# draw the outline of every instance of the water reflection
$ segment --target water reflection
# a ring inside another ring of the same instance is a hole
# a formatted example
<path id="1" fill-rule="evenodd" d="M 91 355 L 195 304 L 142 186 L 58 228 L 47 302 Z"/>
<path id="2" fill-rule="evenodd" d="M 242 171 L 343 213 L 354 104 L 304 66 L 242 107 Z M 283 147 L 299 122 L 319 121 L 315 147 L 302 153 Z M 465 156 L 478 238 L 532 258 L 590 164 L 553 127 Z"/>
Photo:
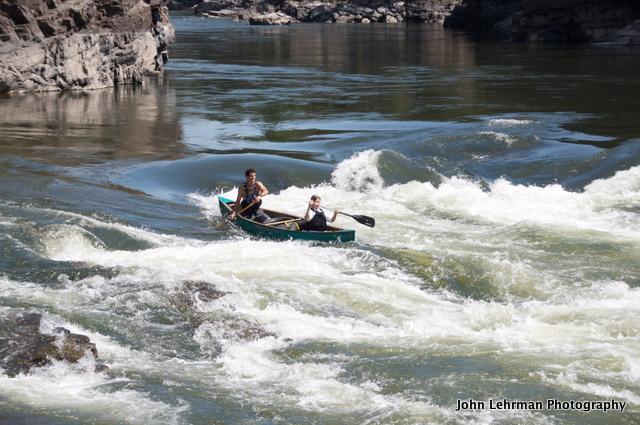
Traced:
<path id="1" fill-rule="evenodd" d="M 148 81 L 144 87 L 127 86 L 110 89 L 86 92 L 31 94 L 0 98 L 0 154 L 19 156 L 34 160 L 67 165 L 100 162 L 113 159 L 123 159 L 143 157 L 158 158 L 178 158 L 185 148 L 179 143 L 182 134 L 176 104 L 176 92 L 165 82 Z"/>
<path id="2" fill-rule="evenodd" d="M 188 16 L 175 16 L 173 20 L 179 32 L 179 43 L 172 51 L 174 58 L 188 57 L 203 60 L 215 60 L 224 55 L 225 63 L 312 67 L 337 72 L 377 74 L 396 64 L 437 67 L 461 66 L 472 67 L 476 64 L 473 42 L 463 33 L 445 30 L 440 25 L 333 25 L 315 24 L 295 25 L 288 27 L 248 27 L 242 24 L 203 20 L 199 22 Z M 203 33 L 208 39 L 207 49 L 202 49 Z"/>
<path id="3" fill-rule="evenodd" d="M 178 31 L 179 43 L 172 52 L 174 59 L 168 71 L 172 80 L 189 94 L 187 108 L 214 120 L 252 120 L 274 125 L 301 118 L 374 113 L 395 119 L 465 121 L 472 116 L 521 112 L 578 112 L 594 116 L 580 123 L 601 135 L 623 140 L 640 136 L 634 111 L 639 107 L 640 51 L 594 48 L 590 46 L 532 45 L 494 41 L 478 42 L 462 32 L 452 31 L 437 25 L 335 25 L 309 24 L 286 27 L 249 27 L 243 24 L 199 19 L 188 16 L 174 16 L 173 21 Z M 615 114 L 617 122 L 612 126 L 608 114 Z M 584 131 L 585 127 L 573 126 L 573 130 Z"/>

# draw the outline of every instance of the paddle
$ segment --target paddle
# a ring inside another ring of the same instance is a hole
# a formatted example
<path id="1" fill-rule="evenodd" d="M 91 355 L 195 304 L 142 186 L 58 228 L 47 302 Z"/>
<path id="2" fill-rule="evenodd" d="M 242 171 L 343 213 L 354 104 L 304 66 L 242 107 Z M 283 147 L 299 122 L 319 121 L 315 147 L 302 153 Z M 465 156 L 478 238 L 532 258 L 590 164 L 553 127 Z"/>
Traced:
<path id="1" fill-rule="evenodd" d="M 277 225 L 284 224 L 297 221 L 304 220 L 304 218 L 296 218 L 294 219 L 287 219 L 287 220 L 270 223 L 264 223 L 264 225 L 269 226 L 273 226 Z"/>
<path id="2" fill-rule="evenodd" d="M 236 217 L 241 215 L 244 212 L 253 206 L 259 201 L 255 200 L 249 204 L 236 214 Z M 264 196 L 261 196 L 261 200 L 263 197 Z M 267 196 L 267 194 L 263 195 L 266 196 Z M 235 206 L 234 207 L 235 209 Z"/>
<path id="3" fill-rule="evenodd" d="M 360 223 L 366 226 L 374 228 L 375 224 L 375 219 L 372 217 L 361 215 L 354 215 L 338 211 L 338 213 L 348 216 L 354 219 Z M 266 224 L 268 226 L 273 226 L 281 224 L 284 224 L 297 221 L 304 220 L 304 218 L 298 218 L 294 219 L 290 219 Z M 330 211 L 334 211 L 327 208 L 324 208 Z"/>
<path id="4" fill-rule="evenodd" d="M 342 214 L 350 217 L 354 219 L 358 222 L 366 226 L 373 228 L 375 225 L 375 219 L 372 217 L 367 216 L 363 215 L 354 215 L 342 212 L 343 211 L 338 211 L 339 214 Z M 326 209 L 330 211 L 334 211 L 333 210 L 326 208 L 322 208 Z"/>

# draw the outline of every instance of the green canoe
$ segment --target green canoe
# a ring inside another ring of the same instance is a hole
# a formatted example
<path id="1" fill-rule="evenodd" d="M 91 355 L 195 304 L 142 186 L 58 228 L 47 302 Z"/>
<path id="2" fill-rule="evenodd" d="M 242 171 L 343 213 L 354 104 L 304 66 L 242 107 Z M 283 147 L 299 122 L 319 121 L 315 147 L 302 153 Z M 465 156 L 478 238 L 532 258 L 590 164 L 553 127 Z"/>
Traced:
<path id="1" fill-rule="evenodd" d="M 239 216 L 235 219 L 234 223 L 248 233 L 253 235 L 272 239 L 289 240 L 306 240 L 326 242 L 347 242 L 355 240 L 355 231 L 328 226 L 326 231 L 305 231 L 297 230 L 293 222 L 272 226 L 268 225 L 269 222 L 276 223 L 287 220 L 303 219 L 302 218 L 288 214 L 265 209 L 261 210 L 272 218 L 264 224 Z M 234 201 L 230 199 L 218 196 L 221 213 L 225 218 L 231 214 Z"/>

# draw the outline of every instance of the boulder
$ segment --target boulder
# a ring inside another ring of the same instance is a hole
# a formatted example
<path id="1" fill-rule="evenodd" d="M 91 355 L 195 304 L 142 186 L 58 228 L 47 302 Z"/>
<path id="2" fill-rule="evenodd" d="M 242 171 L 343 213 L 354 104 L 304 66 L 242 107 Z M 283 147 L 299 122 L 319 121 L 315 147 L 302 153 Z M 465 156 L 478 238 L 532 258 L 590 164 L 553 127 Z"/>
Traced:
<path id="1" fill-rule="evenodd" d="M 0 320 L 0 339 L 4 342 L 0 347 L 0 365 L 8 376 L 14 376 L 21 373 L 28 373 L 32 368 L 49 365 L 54 361 L 66 361 L 72 363 L 76 363 L 85 356 L 90 356 L 97 360 L 98 352 L 94 343 L 85 335 L 75 334 L 64 328 L 57 328 L 50 334 L 40 332 L 42 315 L 35 313 L 26 313 L 21 315 L 8 317 Z M 96 367 L 96 371 L 102 371 L 108 368 L 99 362 Z"/>
<path id="2" fill-rule="evenodd" d="M 226 339 L 232 339 L 246 341 L 250 341 L 268 337 L 276 337 L 275 334 L 267 331 L 259 325 L 255 323 L 242 319 L 236 319 L 229 320 L 224 320 L 217 323 L 223 328 L 223 337 Z"/>
<path id="3" fill-rule="evenodd" d="M 327 4 L 320 4 L 310 10 L 303 19 L 306 22 L 331 22 L 333 19 L 333 15 L 335 8 L 333 5 Z"/>
<path id="4" fill-rule="evenodd" d="M 255 12 L 249 16 L 249 23 L 252 25 L 288 25 L 294 22 L 297 22 L 297 20 L 286 14 L 282 12 L 275 12 L 264 14 L 258 13 L 260 12 Z"/>
<path id="5" fill-rule="evenodd" d="M 209 302 L 220 298 L 228 294 L 227 292 L 220 291 L 212 284 L 207 282 L 201 281 L 189 281 L 185 282 L 185 286 L 191 293 L 193 298 L 203 302 Z"/>

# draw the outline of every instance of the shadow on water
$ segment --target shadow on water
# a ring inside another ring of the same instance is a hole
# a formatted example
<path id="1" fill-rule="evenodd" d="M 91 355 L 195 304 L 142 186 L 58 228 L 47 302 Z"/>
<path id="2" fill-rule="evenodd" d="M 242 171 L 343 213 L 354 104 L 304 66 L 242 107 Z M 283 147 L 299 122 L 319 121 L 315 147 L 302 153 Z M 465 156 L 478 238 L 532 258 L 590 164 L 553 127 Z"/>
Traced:
<path id="1" fill-rule="evenodd" d="M 262 164 L 259 168 L 259 179 L 267 183 L 270 191 L 278 191 L 294 185 L 302 187 L 329 180 L 332 168 L 329 164 L 325 164 L 278 156 L 250 153 L 241 154 L 233 153 L 227 153 L 219 155 L 202 155 L 177 161 L 163 161 L 150 163 L 129 169 L 117 180 L 121 185 L 138 189 L 161 199 L 167 199 L 177 202 L 185 202 L 184 195 L 192 192 L 197 188 L 208 188 L 225 191 L 237 186 L 243 182 L 243 172 L 253 164 Z"/>

